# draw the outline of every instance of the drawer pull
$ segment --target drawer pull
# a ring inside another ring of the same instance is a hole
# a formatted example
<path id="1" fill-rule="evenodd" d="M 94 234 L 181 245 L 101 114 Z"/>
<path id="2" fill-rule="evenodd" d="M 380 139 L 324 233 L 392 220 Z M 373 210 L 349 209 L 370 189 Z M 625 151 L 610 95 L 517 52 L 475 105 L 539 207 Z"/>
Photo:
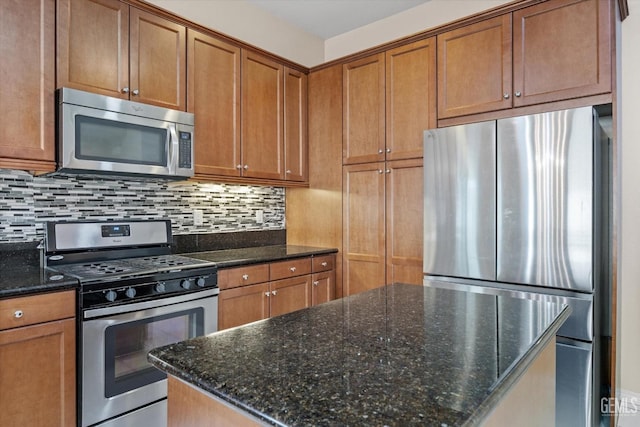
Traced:
<path id="1" fill-rule="evenodd" d="M 293 272 L 297 271 L 296 270 L 296 267 L 290 267 L 290 271 Z"/>
<path id="2" fill-rule="evenodd" d="M 249 275 L 248 274 L 244 274 L 242 277 L 242 279 L 246 281 L 247 280 L 249 279 Z"/>
<path id="3" fill-rule="evenodd" d="M 22 310 L 16 310 L 14 313 L 14 318 L 18 319 L 23 317 L 24 314 Z"/>
<path id="4" fill-rule="evenodd" d="M 314 286 L 318 286 L 319 285 L 319 281 L 314 281 L 313 284 Z"/>
<path id="5" fill-rule="evenodd" d="M 328 263 L 325 261 L 326 262 L 322 262 L 321 265 L 323 267 L 327 267 Z"/>

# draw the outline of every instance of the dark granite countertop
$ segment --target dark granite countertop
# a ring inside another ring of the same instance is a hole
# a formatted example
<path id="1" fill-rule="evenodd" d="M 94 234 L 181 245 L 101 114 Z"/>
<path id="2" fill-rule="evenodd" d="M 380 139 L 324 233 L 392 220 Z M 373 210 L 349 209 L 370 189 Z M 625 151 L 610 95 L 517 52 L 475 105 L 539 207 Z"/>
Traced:
<path id="1" fill-rule="evenodd" d="M 269 424 L 286 426 L 381 425 L 394 426 L 417 425 L 453 426 L 480 422 L 551 339 L 569 314 L 568 307 L 535 301 L 410 285 L 396 284 L 225 331 L 152 350 L 148 360 L 158 368 L 230 403 Z"/>
<path id="2" fill-rule="evenodd" d="M 304 246 L 288 245 L 273 245 L 269 246 L 254 247 L 213 251 L 186 253 L 182 255 L 216 263 L 219 268 L 224 268 L 242 265 L 271 262 L 276 261 L 325 254 L 336 253 L 338 249 L 332 248 L 325 248 Z"/>

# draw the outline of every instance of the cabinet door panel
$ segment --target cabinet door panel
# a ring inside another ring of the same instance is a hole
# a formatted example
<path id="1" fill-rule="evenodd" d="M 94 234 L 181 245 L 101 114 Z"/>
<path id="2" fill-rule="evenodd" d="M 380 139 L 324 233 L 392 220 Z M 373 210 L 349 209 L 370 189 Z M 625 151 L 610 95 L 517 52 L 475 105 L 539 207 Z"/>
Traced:
<path id="1" fill-rule="evenodd" d="M 514 60 L 514 92 L 522 95 L 514 97 L 514 106 L 520 106 L 548 102 L 582 96 L 611 92 L 611 6 L 608 0 L 565 1 L 553 0 L 514 12 L 514 33 L 513 38 Z"/>
<path id="2" fill-rule="evenodd" d="M 380 161 L 384 160 L 385 134 L 385 54 L 381 53 L 343 65 L 343 164 L 349 164 Z"/>
<path id="3" fill-rule="evenodd" d="M 33 160 L 44 162 L 34 168 L 40 170 L 53 170 L 55 166 L 54 137 L 55 32 L 55 0 L 32 1 L 27 3 L 22 0 L 9 0 L 2 2 L 0 9 L 0 74 L 0 115 L 2 122 L 0 129 L 0 166 L 20 168 L 28 164 L 23 160 Z"/>
<path id="4" fill-rule="evenodd" d="M 312 279 L 312 293 L 311 291 L 312 300 L 311 304 L 314 306 L 326 302 L 333 300 L 335 297 L 335 270 L 334 270 L 313 274 Z"/>
<path id="5" fill-rule="evenodd" d="M 386 160 L 422 157 L 423 147 L 423 134 L 424 130 L 436 127 L 436 40 L 434 37 L 388 51 L 386 55 Z"/>
<path id="6" fill-rule="evenodd" d="M 307 75 L 301 72 L 285 67 L 284 72 L 285 83 L 284 88 L 284 106 L 285 110 L 284 121 L 285 173 L 285 179 L 295 181 L 306 181 L 308 172 L 307 167 Z"/>
<path id="7" fill-rule="evenodd" d="M 419 285 L 423 283 L 423 185 L 423 173 L 422 158 L 413 160 L 387 162 L 386 187 L 386 216 L 387 222 L 386 245 L 386 265 L 387 284 L 399 282 Z"/>
<path id="8" fill-rule="evenodd" d="M 180 25 L 143 11 L 131 7 L 130 12 L 130 49 L 131 59 L 130 66 L 131 92 L 131 100 L 184 111 L 186 107 L 186 28 Z M 135 90 L 139 91 L 136 96 Z"/>
<path id="9" fill-rule="evenodd" d="M 310 275 L 303 276 L 271 282 L 270 313 L 270 317 L 281 315 L 311 306 L 311 290 Z"/>
<path id="10" fill-rule="evenodd" d="M 343 213 L 344 232 L 343 237 L 343 289 L 346 296 L 385 285 L 385 217 L 384 188 L 385 182 L 384 163 L 367 164 L 348 166 L 344 168 Z"/>
<path id="11" fill-rule="evenodd" d="M 283 88 L 283 65 L 264 57 L 250 52 L 242 51 L 242 150 L 243 176 L 268 179 L 284 179 L 284 153 L 282 128 Z"/>
<path id="12" fill-rule="evenodd" d="M 512 99 L 511 16 L 508 14 L 437 35 L 438 86 L 438 119 L 509 108 L 512 106 Z"/>
<path id="13" fill-rule="evenodd" d="M 219 295 L 218 318 L 218 328 L 221 330 L 245 324 L 269 317 L 269 298 L 267 294 L 269 291 L 269 283 L 253 285 L 230 289 L 222 290 Z"/>
<path id="14" fill-rule="evenodd" d="M 239 176 L 240 172 L 236 167 L 240 162 L 240 48 L 195 31 L 188 29 L 188 100 L 187 111 L 194 113 L 197 121 L 197 134 L 195 140 L 195 174 L 235 176 Z"/>
<path id="15" fill-rule="evenodd" d="M 87 0 L 83 1 L 59 0 L 57 12 L 57 86 L 73 88 L 126 99 L 130 98 L 128 93 L 123 93 L 122 89 L 129 86 L 129 6 L 117 0 Z"/>
<path id="16" fill-rule="evenodd" d="M 76 425 L 75 363 L 76 359 L 75 338 L 75 319 L 63 320 L 8 330 L 0 332 L 0 425 L 7 426 L 19 425 L 26 426 L 71 426 Z"/>

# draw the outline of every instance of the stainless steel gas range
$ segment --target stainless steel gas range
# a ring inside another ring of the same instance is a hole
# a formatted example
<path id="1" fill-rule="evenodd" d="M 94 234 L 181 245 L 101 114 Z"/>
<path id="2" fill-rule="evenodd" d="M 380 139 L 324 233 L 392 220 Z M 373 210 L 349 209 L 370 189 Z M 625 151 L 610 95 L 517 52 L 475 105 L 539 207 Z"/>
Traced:
<path id="1" fill-rule="evenodd" d="M 145 425 L 166 426 L 166 375 L 147 363 L 147 354 L 150 349 L 217 331 L 217 270 L 215 264 L 171 253 L 172 234 L 170 220 L 128 221 L 46 223 L 45 263 L 47 268 L 76 278 L 80 281 L 78 338 L 78 424 L 82 426 L 120 427 Z"/>

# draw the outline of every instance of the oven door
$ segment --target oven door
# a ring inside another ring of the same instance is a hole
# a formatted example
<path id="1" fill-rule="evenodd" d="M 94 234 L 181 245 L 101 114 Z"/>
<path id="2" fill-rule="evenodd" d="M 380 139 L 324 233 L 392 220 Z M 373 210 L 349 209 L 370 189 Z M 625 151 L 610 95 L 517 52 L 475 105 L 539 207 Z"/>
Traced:
<path id="1" fill-rule="evenodd" d="M 86 311 L 82 325 L 82 399 L 82 426 L 89 426 L 160 400 L 166 398 L 166 375 L 147 362 L 147 354 L 151 349 L 217 331 L 217 296 L 219 292 L 217 288 L 180 296 L 144 302 Z"/>

